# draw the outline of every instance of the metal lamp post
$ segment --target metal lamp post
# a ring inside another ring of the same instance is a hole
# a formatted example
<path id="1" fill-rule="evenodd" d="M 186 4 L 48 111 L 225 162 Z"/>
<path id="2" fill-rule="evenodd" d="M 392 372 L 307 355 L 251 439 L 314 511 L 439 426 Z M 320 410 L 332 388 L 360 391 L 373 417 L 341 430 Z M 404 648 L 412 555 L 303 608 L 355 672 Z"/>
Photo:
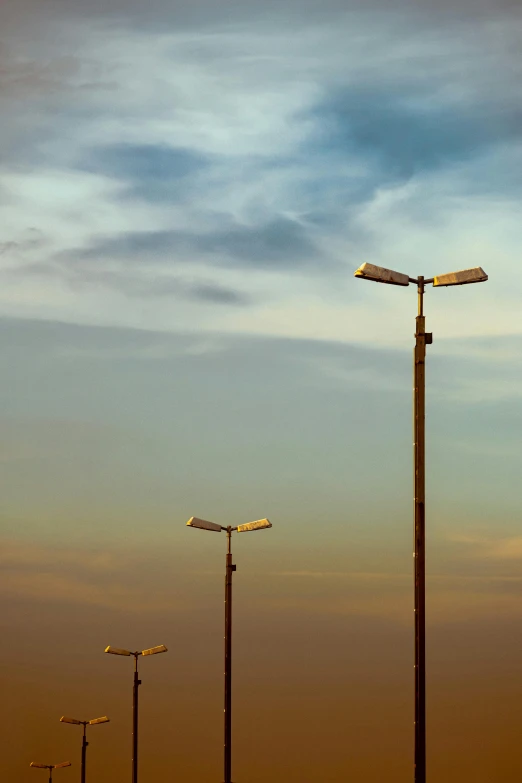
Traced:
<path id="1" fill-rule="evenodd" d="M 133 693 L 133 720 L 132 743 L 132 783 L 138 783 L 138 689 L 141 682 L 138 676 L 138 657 L 141 655 L 145 656 L 150 655 L 167 652 L 168 651 L 165 645 L 160 645 L 155 647 L 133 652 L 124 649 L 108 646 L 104 652 L 117 655 L 126 656 L 134 656 L 135 662 L 134 670 Z"/>
<path id="2" fill-rule="evenodd" d="M 425 320 L 423 303 L 426 284 L 433 284 L 434 288 L 475 283 L 487 281 L 488 277 L 480 267 L 455 272 L 428 279 L 421 276 L 415 278 L 365 262 L 355 273 L 356 277 L 390 285 L 407 286 L 412 283 L 417 285 L 418 297 L 418 312 L 416 320 L 414 359 L 414 399 L 413 403 L 414 451 L 414 606 L 415 628 L 415 696 L 414 777 L 415 783 L 426 783 L 426 681 L 425 658 L 425 367 L 426 345 L 432 344 L 433 336 L 425 331 Z"/>
<path id="3" fill-rule="evenodd" d="M 49 770 L 49 783 L 52 783 L 52 773 L 54 769 L 67 767 L 71 766 L 71 762 L 67 761 L 57 764 L 53 765 L 49 765 L 33 762 L 30 763 L 30 767 L 41 768 Z"/>
<path id="4" fill-rule="evenodd" d="M 82 750 L 81 757 L 81 783 L 85 783 L 86 779 L 86 751 L 88 744 L 86 737 L 86 729 L 87 725 L 95 725 L 110 722 L 109 718 L 105 716 L 87 721 L 83 721 L 73 718 L 62 716 L 60 722 L 83 726 Z"/>
<path id="5" fill-rule="evenodd" d="M 236 569 L 236 565 L 232 564 L 231 541 L 232 532 L 237 531 L 238 533 L 264 529 L 273 527 L 267 518 L 239 525 L 235 527 L 228 526 L 224 527 L 218 524 L 197 518 L 193 516 L 186 524 L 191 527 L 218 532 L 225 531 L 227 535 L 227 544 L 225 590 L 225 631 L 224 640 L 225 644 L 224 697 L 224 783 L 231 783 L 232 717 L 232 588 L 232 574 Z"/>

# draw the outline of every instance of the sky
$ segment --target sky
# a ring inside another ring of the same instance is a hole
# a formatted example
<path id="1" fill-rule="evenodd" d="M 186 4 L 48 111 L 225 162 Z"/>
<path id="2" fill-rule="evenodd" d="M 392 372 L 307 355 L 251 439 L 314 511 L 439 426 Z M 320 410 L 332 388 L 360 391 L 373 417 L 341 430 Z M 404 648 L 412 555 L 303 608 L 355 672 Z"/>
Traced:
<path id="1" fill-rule="evenodd" d="M 522 106 L 522 7 L 507 0 L 379 0 L 193 1 L 165 0 L 5 0 L 0 7 L 0 339 L 0 562 L 3 779 L 26 783 L 46 779 L 30 762 L 74 764 L 54 774 L 57 781 L 79 780 L 81 731 L 58 722 L 63 714 L 85 720 L 108 714 L 112 722 L 89 729 L 88 780 L 106 783 L 130 779 L 132 662 L 102 653 L 107 644 L 137 650 L 165 643 L 169 653 L 141 661 L 140 783 L 222 780 L 223 577 L 226 540 L 184 525 L 194 515 L 227 525 L 268 517 L 274 528 L 234 539 L 234 714 L 233 779 L 239 783 L 337 781 L 402 783 L 413 775 L 413 661 L 411 376 L 416 290 L 373 285 L 352 276 L 364 261 L 425 277 L 481 265 L 490 276 L 487 284 L 426 291 L 427 330 L 435 334 L 427 356 L 427 623 L 428 775 L 430 783 L 494 783 L 520 777 L 522 568 L 520 424 L 522 419 L 521 220 Z"/>

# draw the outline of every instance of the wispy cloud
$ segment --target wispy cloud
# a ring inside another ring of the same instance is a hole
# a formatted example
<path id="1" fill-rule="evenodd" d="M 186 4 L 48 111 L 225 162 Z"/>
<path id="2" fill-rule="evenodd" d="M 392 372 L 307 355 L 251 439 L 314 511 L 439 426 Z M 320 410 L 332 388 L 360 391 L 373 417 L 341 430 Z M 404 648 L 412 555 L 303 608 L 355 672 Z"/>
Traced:
<path id="1" fill-rule="evenodd" d="M 290 571 L 274 572 L 274 576 L 285 577 L 289 577 L 327 579 L 346 579 L 360 582 L 369 581 L 367 582 L 382 581 L 401 581 L 404 579 L 411 579 L 411 575 L 401 574 L 372 572 L 342 571 L 308 571 Z"/>
<path id="2" fill-rule="evenodd" d="M 172 267 L 194 254 L 201 259 L 202 254 L 210 256 L 213 265 L 239 265 L 245 268 L 253 266 L 283 269 L 303 266 L 309 263 L 314 253 L 314 245 L 305 225 L 287 218 L 280 217 L 261 225 L 243 225 L 220 219 L 221 227 L 214 230 L 201 233 L 182 231 L 163 231 L 133 232 L 96 240 L 89 247 L 79 250 L 71 249 L 63 252 L 62 256 L 72 260 L 96 259 L 100 262 L 109 259 L 120 259 L 130 262 L 137 261 L 141 263 L 156 261 Z"/>
<path id="3" fill-rule="evenodd" d="M 450 535 L 449 540 L 458 545 L 465 556 L 476 559 L 498 561 L 515 561 L 522 560 L 522 536 L 515 536 L 494 538 L 488 535 L 458 533 Z"/>
<path id="4" fill-rule="evenodd" d="M 112 573 L 129 567 L 132 560 L 127 554 L 102 551 L 77 550 L 57 547 L 49 548 L 15 540 L 7 540 L 3 539 L 0 555 L 0 562 L 3 567 L 22 569 L 37 566 L 48 565 L 51 552 L 53 561 L 59 564 L 61 568 L 80 567 L 86 571 L 98 571 L 108 573 Z"/>
<path id="5" fill-rule="evenodd" d="M 35 545 L 17 540 L 3 540 L 0 558 L 1 569 L 0 580 L 0 591 L 15 596 L 25 597 L 35 601 L 50 604 L 62 603 L 95 606 L 123 611 L 138 612 L 156 612 L 176 608 L 180 605 L 164 587 L 157 587 L 154 591 L 144 589 L 139 579 L 129 578 L 138 569 L 146 570 L 148 558 L 135 552 L 120 549 L 111 551 L 66 548 L 58 546 Z"/>
<path id="6" fill-rule="evenodd" d="M 400 573 L 313 571 L 276 572 L 273 576 L 283 579 L 289 578 L 303 582 L 322 583 L 319 597 L 315 591 L 304 588 L 302 597 L 281 595 L 275 601 L 275 606 L 285 610 L 292 608 L 300 612 L 353 616 L 376 617 L 408 626 L 412 621 L 413 603 L 413 574 Z M 471 621 L 484 619 L 492 616 L 521 617 L 522 577 L 478 575 L 430 574 L 427 579 L 427 621 L 430 626 L 451 623 L 461 620 Z"/>

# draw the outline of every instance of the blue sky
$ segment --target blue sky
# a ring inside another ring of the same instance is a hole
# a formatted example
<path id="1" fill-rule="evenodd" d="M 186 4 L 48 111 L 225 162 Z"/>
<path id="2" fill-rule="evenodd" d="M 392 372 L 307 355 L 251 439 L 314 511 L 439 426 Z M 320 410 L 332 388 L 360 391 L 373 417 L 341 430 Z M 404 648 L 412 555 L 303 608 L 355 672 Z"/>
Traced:
<path id="1" fill-rule="evenodd" d="M 172 2 L 23 0 L 0 9 L 0 305 L 2 561 L 0 600 L 7 608 L 7 633 L 23 640 L 23 660 L 7 649 L 3 666 L 12 679 L 12 748 L 3 776 L 32 781 L 29 756 L 64 746 L 63 728 L 49 715 L 48 691 L 75 694 L 69 709 L 85 709 L 75 675 L 90 681 L 89 708 L 117 716 L 92 762 L 101 783 L 125 773 L 126 709 L 120 682 L 99 652 L 107 644 L 168 644 L 173 666 L 162 662 L 146 719 L 172 721 L 167 693 L 177 692 L 184 721 L 176 720 L 176 739 L 150 730 L 143 743 L 150 783 L 173 764 L 196 783 L 219 773 L 222 543 L 183 526 L 190 515 L 234 523 L 268 516 L 275 525 L 269 533 L 238 540 L 238 733 L 238 778 L 256 783 L 274 773 L 268 759 L 252 761 L 247 726 L 268 731 L 281 783 L 324 772 L 329 779 L 402 780 L 411 772 L 411 363 L 416 291 L 366 284 L 352 276 L 363 261 L 426 277 L 479 265 L 489 274 L 488 284 L 426 292 L 427 328 L 435 334 L 428 355 L 428 565 L 433 779 L 453 783 L 469 773 L 479 783 L 491 783 L 522 771 L 511 733 L 517 726 L 517 660 L 522 551 L 519 431 L 522 377 L 520 167 L 522 156 L 520 9 L 514 3 L 344 3 Z M 308 762 L 300 757 L 303 743 L 316 747 Z M 353 711 L 346 715 L 345 694 L 352 694 Z M 367 744 L 367 736 L 379 737 L 377 752 Z M 463 729 L 460 709 L 474 716 Z M 210 744 L 202 757 L 195 736 Z"/>

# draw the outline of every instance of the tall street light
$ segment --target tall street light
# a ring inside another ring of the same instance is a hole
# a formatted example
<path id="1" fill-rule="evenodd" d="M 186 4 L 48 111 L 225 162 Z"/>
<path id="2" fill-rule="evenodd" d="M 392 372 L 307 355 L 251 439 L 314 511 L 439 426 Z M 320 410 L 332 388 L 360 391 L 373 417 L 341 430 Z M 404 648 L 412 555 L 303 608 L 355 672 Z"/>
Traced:
<path id="1" fill-rule="evenodd" d="M 133 655 L 135 660 L 134 673 L 133 696 L 133 715 L 132 746 L 132 783 L 138 783 L 138 688 L 142 681 L 138 677 L 138 658 L 140 655 L 145 656 L 166 652 L 168 651 L 165 645 L 160 645 L 155 647 L 135 652 L 109 646 L 105 649 L 105 653 L 129 657 Z"/>
<path id="2" fill-rule="evenodd" d="M 232 564 L 231 541 L 232 532 L 237 531 L 238 533 L 264 529 L 273 527 L 267 518 L 239 525 L 235 527 L 228 526 L 224 527 L 218 524 L 197 518 L 193 516 L 186 524 L 191 527 L 218 532 L 225 531 L 227 535 L 227 544 L 225 590 L 225 660 L 224 683 L 224 783 L 231 783 L 231 750 L 232 746 L 231 727 L 232 701 L 231 702 L 232 689 L 232 574 L 236 569 L 236 565 Z"/>
<path id="3" fill-rule="evenodd" d="M 390 285 L 407 286 L 411 283 L 416 284 L 418 293 L 418 312 L 416 320 L 414 359 L 414 541 L 414 606 L 415 628 L 415 698 L 414 777 L 415 783 L 426 783 L 426 684 L 425 661 L 425 367 L 426 345 L 432 344 L 433 338 L 432 333 L 426 333 L 423 303 L 426 284 L 433 284 L 434 288 L 475 283 L 487 281 L 488 277 L 480 267 L 458 271 L 427 279 L 422 276 L 415 278 L 365 262 L 355 273 L 356 277 Z"/>
<path id="4" fill-rule="evenodd" d="M 87 721 L 78 720 L 70 717 L 62 716 L 59 721 L 61 722 L 83 726 L 82 750 L 81 757 L 81 783 L 85 783 L 86 777 L 86 751 L 88 744 L 86 737 L 86 729 L 87 725 L 95 725 L 110 722 L 109 718 L 105 716 Z"/>
<path id="5" fill-rule="evenodd" d="M 52 773 L 54 769 L 67 767 L 71 766 L 71 762 L 67 761 L 57 764 L 53 765 L 49 765 L 33 762 L 30 763 L 30 767 L 41 768 L 49 770 L 49 783 L 52 783 Z"/>

